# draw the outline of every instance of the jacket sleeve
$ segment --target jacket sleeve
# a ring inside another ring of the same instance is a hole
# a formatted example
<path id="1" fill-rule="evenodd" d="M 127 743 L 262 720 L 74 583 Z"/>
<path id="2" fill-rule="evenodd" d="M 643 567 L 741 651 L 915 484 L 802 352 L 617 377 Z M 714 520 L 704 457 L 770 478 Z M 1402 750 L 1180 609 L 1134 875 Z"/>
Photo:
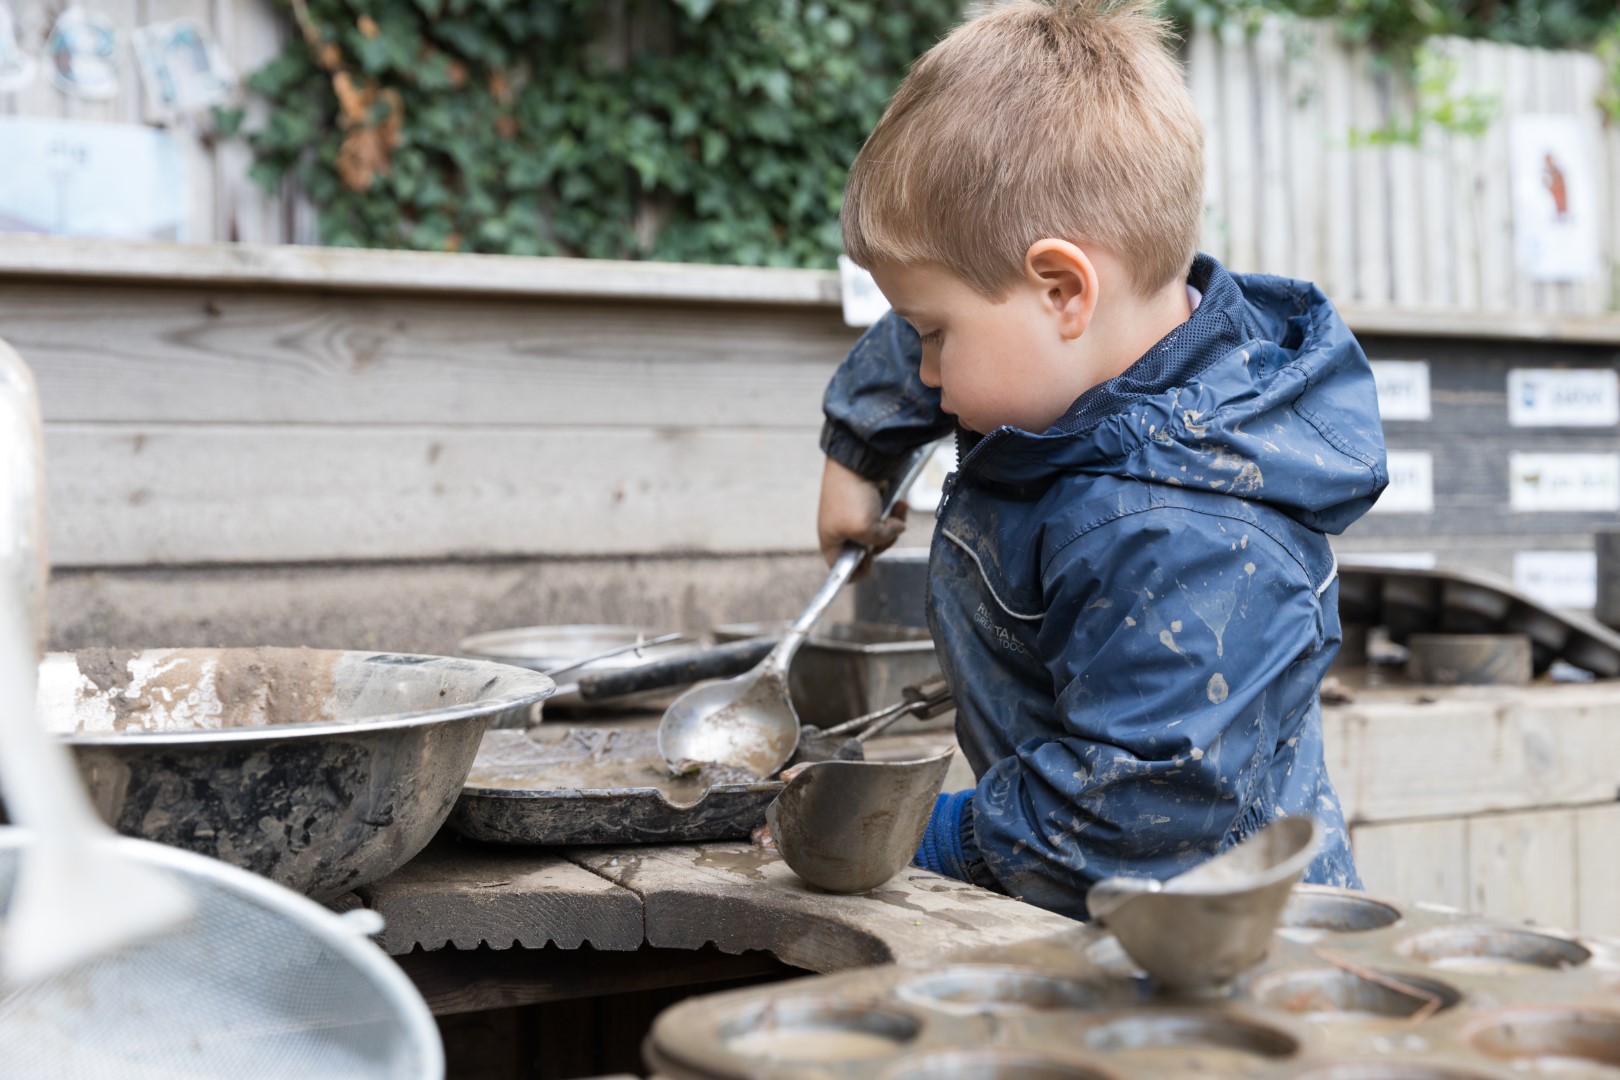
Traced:
<path id="1" fill-rule="evenodd" d="M 820 443 L 826 455 L 869 479 L 885 479 L 892 475 L 904 454 L 954 431 L 955 421 L 941 410 L 939 392 L 924 385 L 919 378 L 920 346 L 915 330 L 901 318 L 889 311 L 863 335 L 834 374 L 824 397 L 825 422 Z"/>
<path id="2" fill-rule="evenodd" d="M 1288 702 L 1279 688 L 1288 669 L 1325 644 L 1318 596 L 1304 569 L 1283 546 L 1249 523 L 1159 506 L 1103 524 L 1051 555 L 1043 576 L 1047 605 L 1038 643 L 1056 695 L 1055 737 L 1028 740 L 982 776 L 971 806 L 976 856 L 1008 893 L 1063 913 L 1084 918 L 1084 895 L 1094 881 L 1117 875 L 1165 879 L 1190 868 L 1261 825 L 1272 802 L 1266 789 L 1279 735 L 1310 702 Z"/>

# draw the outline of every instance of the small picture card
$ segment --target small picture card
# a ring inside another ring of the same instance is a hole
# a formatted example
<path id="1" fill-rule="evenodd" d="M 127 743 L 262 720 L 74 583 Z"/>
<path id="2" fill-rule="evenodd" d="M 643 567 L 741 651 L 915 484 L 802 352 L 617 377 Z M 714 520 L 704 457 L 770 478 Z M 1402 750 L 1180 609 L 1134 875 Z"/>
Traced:
<path id="1" fill-rule="evenodd" d="M 1511 509 L 1516 512 L 1620 512 L 1620 454 L 1584 453 L 1515 453 L 1510 454 L 1509 474 Z"/>
<path id="2" fill-rule="evenodd" d="M 1389 450 L 1386 454 L 1390 483 L 1369 512 L 1377 513 L 1426 514 L 1434 511 L 1434 479 L 1433 456 L 1429 451 Z"/>
<path id="3" fill-rule="evenodd" d="M 1608 427 L 1620 424 L 1620 374 L 1611 369 L 1516 369 L 1509 370 L 1507 393 L 1510 426 L 1519 427 Z"/>
<path id="4" fill-rule="evenodd" d="M 1577 114 L 1524 114 L 1513 119 L 1510 138 L 1514 230 L 1519 266 L 1534 281 L 1582 281 L 1596 276 L 1599 266 L 1597 210 L 1599 198 L 1589 166 L 1589 149 L 1583 125 Z"/>
<path id="5" fill-rule="evenodd" d="M 64 93 L 89 100 L 110 100 L 118 94 L 119 84 L 116 61 L 117 39 L 115 25 L 102 14 L 75 7 L 66 10 L 58 17 L 49 37 L 47 48 L 51 64 L 53 84 Z"/>
<path id="6" fill-rule="evenodd" d="M 1597 604 L 1597 558 L 1594 551 L 1520 551 L 1513 555 L 1513 578 L 1516 587 L 1542 603 L 1557 608 L 1590 609 Z"/>
<path id="7" fill-rule="evenodd" d="M 0 1 L 0 93 L 15 93 L 31 85 L 37 73 L 37 63 L 22 47 L 16 22 L 8 5 Z"/>
<path id="8" fill-rule="evenodd" d="M 229 101 L 235 91 L 236 77 L 222 51 L 193 19 L 179 19 L 140 27 L 133 32 L 133 43 L 150 111 L 160 118 L 169 118 L 201 111 Z"/>
<path id="9" fill-rule="evenodd" d="M 188 178 L 182 144 L 173 133 L 144 125 L 38 118 L 0 117 L 0 162 L 26 162 L 29 168 L 0 169 L 0 235 L 15 233 L 177 242 L 186 240 Z"/>
<path id="10" fill-rule="evenodd" d="M 869 272 L 855 264 L 847 256 L 839 255 L 838 262 L 843 315 L 846 325 L 853 327 L 867 327 L 878 321 L 889 309 L 888 303 Z"/>
<path id="11" fill-rule="evenodd" d="M 1432 416 L 1430 397 L 1430 368 L 1427 361 L 1390 360 L 1375 360 L 1370 362 L 1376 385 L 1380 415 L 1383 420 L 1408 421 L 1428 421 Z"/>

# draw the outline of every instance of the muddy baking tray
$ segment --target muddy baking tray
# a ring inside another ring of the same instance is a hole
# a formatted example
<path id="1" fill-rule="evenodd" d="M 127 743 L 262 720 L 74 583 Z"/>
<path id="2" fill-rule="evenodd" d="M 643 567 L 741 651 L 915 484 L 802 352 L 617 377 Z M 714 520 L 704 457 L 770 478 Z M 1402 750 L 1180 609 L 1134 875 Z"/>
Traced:
<path id="1" fill-rule="evenodd" d="M 487 732 L 448 825 L 463 836 L 483 842 L 539 846 L 599 844 L 687 842 L 740 838 L 765 821 L 765 809 L 785 785 L 777 781 L 759 781 L 716 765 L 671 778 L 657 749 L 656 730 L 542 727 L 525 730 L 492 730 Z"/>
<path id="2" fill-rule="evenodd" d="M 1051 938 L 974 952 L 947 964 L 880 967 L 692 999 L 661 1014 L 646 1042 L 649 1063 L 670 1080 L 1003 1080 L 1128 1080 L 1132 1078 L 1241 1077 L 1274 1080 L 1502 1080 L 1514 1077 L 1620 1077 L 1620 945 L 1319 887 L 1297 888 L 1265 960 L 1219 995 L 1189 999 L 1162 995 L 1132 964 L 1111 934 L 1088 926 Z"/>

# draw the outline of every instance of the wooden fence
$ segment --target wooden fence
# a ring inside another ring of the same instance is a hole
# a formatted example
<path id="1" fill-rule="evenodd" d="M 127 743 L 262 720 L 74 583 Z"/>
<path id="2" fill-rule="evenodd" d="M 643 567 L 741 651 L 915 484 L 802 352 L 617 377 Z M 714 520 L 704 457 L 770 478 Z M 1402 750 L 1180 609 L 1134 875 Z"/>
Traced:
<path id="1" fill-rule="evenodd" d="M 1235 268 L 1255 268 L 1316 280 L 1338 302 L 1363 306 L 1595 315 L 1618 309 L 1613 262 L 1620 257 L 1620 125 L 1606 127 L 1596 100 L 1604 78 L 1600 63 L 1588 53 L 1535 50 L 1453 39 L 1436 40 L 1430 48 L 1457 65 L 1447 98 L 1488 94 L 1498 106 L 1483 136 L 1448 133 L 1434 123 L 1424 126 L 1418 145 L 1354 146 L 1352 135 L 1410 123 L 1417 105 L 1411 88 L 1368 49 L 1346 47 L 1326 24 L 1273 19 L 1254 33 L 1196 33 L 1189 42 L 1189 80 L 1209 133 L 1204 246 Z M 1509 128 L 1523 114 L 1565 114 L 1579 118 L 1597 199 L 1600 275 L 1582 284 L 1534 284 L 1516 263 Z"/>
<path id="2" fill-rule="evenodd" d="M 1371 51 L 1344 46 L 1328 24 L 1273 19 L 1252 35 L 1233 30 L 1195 33 L 1187 45 L 1189 80 L 1210 135 L 1205 247 L 1235 268 L 1264 270 L 1316 280 L 1340 303 L 1457 312 L 1540 312 L 1552 315 L 1597 315 L 1620 309 L 1613 264 L 1620 252 L 1620 127 L 1606 127 L 1595 101 L 1603 76 L 1598 60 L 1585 53 L 1539 51 L 1447 39 L 1434 46 L 1458 64 L 1450 95 L 1488 93 L 1500 101 L 1496 117 L 1482 137 L 1452 134 L 1431 125 L 1417 145 L 1352 146 L 1351 135 L 1410 120 L 1416 105 L 1410 86 Z M 1513 117 L 1525 113 L 1565 113 L 1579 117 L 1599 198 L 1600 274 L 1582 284 L 1535 284 L 1516 266 L 1508 132 Z M 70 100 L 41 78 L 25 92 L 0 96 L 0 114 L 136 122 L 145 119 L 126 31 L 152 21 L 193 17 L 212 32 L 239 73 L 248 74 L 277 54 L 290 28 L 269 0 L 82 0 L 82 5 L 106 14 L 124 34 L 120 66 L 124 87 L 112 102 Z M 218 144 L 182 131 L 189 157 L 192 200 L 189 240 L 315 244 L 314 212 L 289 190 L 267 198 L 246 178 L 251 154 L 239 140 Z M 64 0 L 11 0 L 26 47 L 38 52 Z"/>

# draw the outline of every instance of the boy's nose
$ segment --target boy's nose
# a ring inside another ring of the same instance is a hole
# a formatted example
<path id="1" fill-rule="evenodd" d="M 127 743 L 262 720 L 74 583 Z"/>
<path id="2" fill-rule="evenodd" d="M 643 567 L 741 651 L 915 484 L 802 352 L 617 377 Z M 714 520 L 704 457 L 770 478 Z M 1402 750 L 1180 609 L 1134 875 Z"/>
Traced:
<path id="1" fill-rule="evenodd" d="M 920 381 L 926 386 L 932 388 L 939 388 L 942 384 L 940 377 L 938 364 L 925 355 L 921 361 L 919 371 Z"/>

